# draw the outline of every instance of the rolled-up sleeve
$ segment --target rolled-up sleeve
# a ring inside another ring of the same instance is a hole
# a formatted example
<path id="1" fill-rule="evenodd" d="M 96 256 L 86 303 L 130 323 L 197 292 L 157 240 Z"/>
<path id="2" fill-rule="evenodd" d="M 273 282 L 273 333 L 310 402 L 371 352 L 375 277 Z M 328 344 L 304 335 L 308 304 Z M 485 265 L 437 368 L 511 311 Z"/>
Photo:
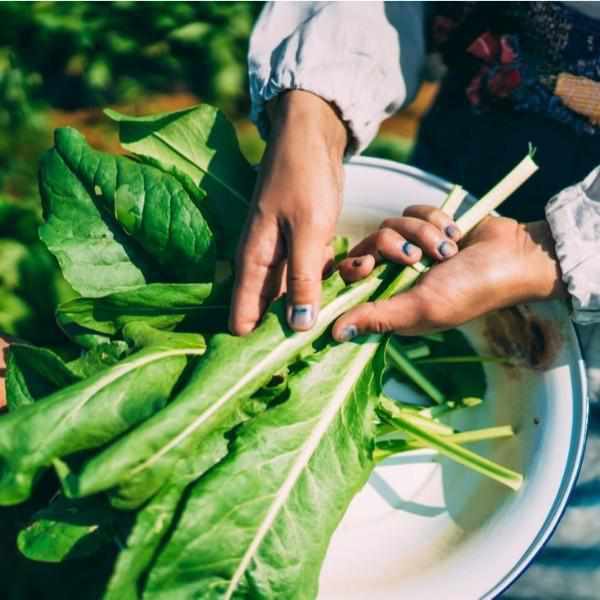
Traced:
<path id="1" fill-rule="evenodd" d="M 555 241 L 556 252 L 572 302 L 574 321 L 581 324 L 600 323 L 600 166 L 595 169 L 581 182 L 565 189 L 551 199 L 546 208 L 546 217 Z"/>
<path id="2" fill-rule="evenodd" d="M 378 2 L 270 2 L 265 6 L 251 37 L 249 56 L 250 89 L 252 104 L 251 117 L 265 138 L 268 134 L 268 122 L 265 111 L 265 103 L 285 90 L 300 89 L 311 92 L 335 104 L 352 135 L 351 152 L 358 152 L 365 148 L 375 135 L 381 122 L 415 96 L 425 58 L 424 8 L 421 2 L 390 3 Z"/>

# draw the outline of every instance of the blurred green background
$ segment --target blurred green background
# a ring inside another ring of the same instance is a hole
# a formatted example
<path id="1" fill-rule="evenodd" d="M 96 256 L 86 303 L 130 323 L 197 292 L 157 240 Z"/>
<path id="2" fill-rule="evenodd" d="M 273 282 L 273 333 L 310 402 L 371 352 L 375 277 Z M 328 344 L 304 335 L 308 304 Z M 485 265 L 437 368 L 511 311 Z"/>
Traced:
<path id="1" fill-rule="evenodd" d="M 259 162 L 264 146 L 247 117 L 249 106 L 246 57 L 251 28 L 263 5 L 257 2 L 6 2 L 0 3 L 0 219 L 0 332 L 41 344 L 57 345 L 62 337 L 55 324 L 53 314 L 56 304 L 74 295 L 58 273 L 54 261 L 37 239 L 37 227 L 41 214 L 37 186 L 37 162 L 41 153 L 51 145 L 51 132 L 56 126 L 71 125 L 83 132 L 93 146 L 112 152 L 119 152 L 115 130 L 101 112 L 107 104 L 131 115 L 174 110 L 204 101 L 217 105 L 235 122 L 242 148 L 251 161 Z M 409 111 L 390 122 L 366 154 L 405 161 L 418 118 Z"/>

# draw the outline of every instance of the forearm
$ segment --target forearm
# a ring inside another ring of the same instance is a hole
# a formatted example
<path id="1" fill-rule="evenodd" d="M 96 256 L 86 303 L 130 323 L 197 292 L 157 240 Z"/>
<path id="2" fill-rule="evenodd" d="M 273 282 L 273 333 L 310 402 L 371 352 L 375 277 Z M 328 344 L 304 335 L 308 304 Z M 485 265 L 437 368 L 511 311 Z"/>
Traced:
<path id="1" fill-rule="evenodd" d="M 249 56 L 250 87 L 252 100 L 252 117 L 264 136 L 268 138 L 269 124 L 265 108 L 269 101 L 287 90 L 303 90 L 311 92 L 334 104 L 351 132 L 350 151 L 360 151 L 369 143 L 382 121 L 411 99 L 417 88 L 425 53 L 423 29 L 424 11 L 420 2 L 401 3 L 364 2 L 352 3 L 309 2 L 305 3 L 267 3 L 252 35 Z"/>
<path id="2" fill-rule="evenodd" d="M 0 410 L 6 405 L 6 392 L 5 388 L 6 370 L 6 356 L 9 344 L 7 338 L 0 335 Z"/>
<path id="3" fill-rule="evenodd" d="M 597 167 L 585 180 L 562 191 L 550 200 L 546 208 L 546 215 L 550 231 L 555 243 L 555 251 L 561 270 L 562 278 L 568 291 L 574 319 L 577 323 L 584 324 L 600 323 L 600 167 Z"/>
<path id="4" fill-rule="evenodd" d="M 271 133 L 268 144 L 271 148 L 284 146 L 290 138 L 306 148 L 314 144 L 323 145 L 330 155 L 331 159 L 341 161 L 348 141 L 348 135 L 346 127 L 338 111 L 335 106 L 312 93 L 300 90 L 293 90 L 281 94 L 268 103 L 267 110 L 271 124 Z"/>

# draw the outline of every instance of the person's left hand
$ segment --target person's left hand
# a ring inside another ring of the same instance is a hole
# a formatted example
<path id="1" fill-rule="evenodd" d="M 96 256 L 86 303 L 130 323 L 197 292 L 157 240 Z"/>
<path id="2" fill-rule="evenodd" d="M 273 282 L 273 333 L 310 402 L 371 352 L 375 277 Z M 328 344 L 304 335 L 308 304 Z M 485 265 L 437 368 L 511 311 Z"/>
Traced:
<path id="1" fill-rule="evenodd" d="M 408 208 L 404 217 L 386 220 L 379 231 L 361 242 L 340 265 L 340 270 L 346 281 L 354 281 L 368 275 L 381 259 L 408 264 L 416 262 L 422 254 L 415 245 L 440 262 L 421 277 L 413 288 L 388 300 L 369 302 L 354 308 L 339 318 L 333 327 L 333 337 L 340 342 L 368 332 L 394 332 L 410 335 L 455 327 L 493 310 L 525 302 L 562 297 L 566 294 L 548 225 L 545 221 L 523 224 L 508 218 L 488 217 L 460 242 L 461 249 L 457 252 L 453 241 L 460 240 L 460 232 L 451 229 L 455 225 L 441 210 L 423 206 Z"/>
<path id="2" fill-rule="evenodd" d="M 0 335 L 0 409 L 2 409 L 6 404 L 5 378 L 6 374 L 6 356 L 9 346 L 9 342 L 7 338 Z"/>

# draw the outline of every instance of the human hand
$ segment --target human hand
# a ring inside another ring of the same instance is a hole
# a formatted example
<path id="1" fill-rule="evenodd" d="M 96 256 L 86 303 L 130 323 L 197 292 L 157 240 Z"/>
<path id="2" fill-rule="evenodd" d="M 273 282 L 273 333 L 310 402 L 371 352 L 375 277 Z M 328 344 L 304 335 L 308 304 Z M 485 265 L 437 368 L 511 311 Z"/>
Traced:
<path id="1" fill-rule="evenodd" d="M 403 249 L 407 240 L 424 249 L 426 253 L 440 261 L 421 277 L 413 288 L 388 300 L 369 302 L 353 309 L 338 319 L 333 328 L 333 338 L 343 341 L 363 333 L 392 331 L 408 335 L 455 327 L 496 309 L 525 302 L 566 296 L 550 230 L 545 221 L 523 224 L 503 217 L 488 217 L 460 242 L 461 249 L 458 253 L 454 242 L 460 240 L 460 232 L 446 228 L 456 226 L 441 210 L 418 205 L 407 210 L 404 217 L 385 221 L 385 227 L 359 244 L 351 254 L 357 258 L 347 258 L 339 267 L 348 282 L 365 277 L 382 258 L 409 265 L 420 259 L 422 251 L 414 250 L 408 255 Z M 420 224 L 413 221 L 414 217 L 420 219 Z"/>
<path id="2" fill-rule="evenodd" d="M 296 330 L 310 329 L 317 316 L 323 270 L 332 257 L 330 244 L 341 207 L 343 177 L 342 160 L 347 140 L 345 126 L 332 107 L 319 97 L 305 91 L 291 91 L 278 97 L 273 113 L 271 137 L 261 167 L 248 223 L 239 248 L 229 329 L 236 335 L 245 335 L 254 329 L 270 301 L 287 288 L 289 325 Z"/>
<path id="3" fill-rule="evenodd" d="M 0 336 L 0 410 L 6 405 L 5 376 L 6 378 L 6 356 L 9 345 L 9 342 L 7 338 L 1 335 Z"/>

